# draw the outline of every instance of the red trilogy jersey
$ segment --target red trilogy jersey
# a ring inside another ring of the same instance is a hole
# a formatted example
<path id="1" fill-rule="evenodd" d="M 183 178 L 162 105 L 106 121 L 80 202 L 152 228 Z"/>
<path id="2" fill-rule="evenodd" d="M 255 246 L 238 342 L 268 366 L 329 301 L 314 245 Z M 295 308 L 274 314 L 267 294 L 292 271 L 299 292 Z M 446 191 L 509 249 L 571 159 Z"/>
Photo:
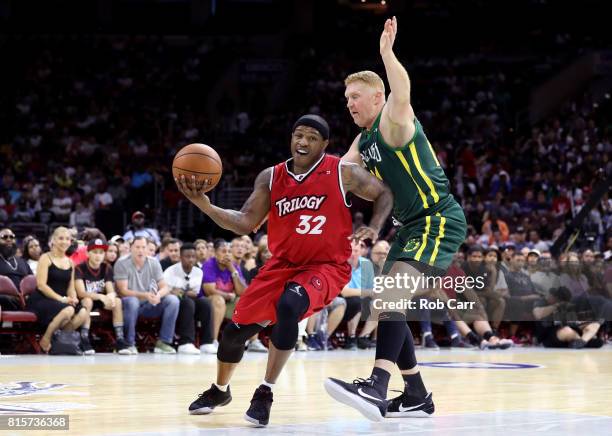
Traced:
<path id="1" fill-rule="evenodd" d="M 271 253 L 277 258 L 295 264 L 327 263 L 331 262 L 341 264 L 346 262 L 351 253 L 349 237 L 352 232 L 352 219 L 342 183 L 340 171 L 340 158 L 324 154 L 307 173 L 296 175 L 291 172 L 291 160 L 278 164 L 273 169 L 270 188 L 271 192 L 271 203 L 268 227 L 268 240 Z"/>

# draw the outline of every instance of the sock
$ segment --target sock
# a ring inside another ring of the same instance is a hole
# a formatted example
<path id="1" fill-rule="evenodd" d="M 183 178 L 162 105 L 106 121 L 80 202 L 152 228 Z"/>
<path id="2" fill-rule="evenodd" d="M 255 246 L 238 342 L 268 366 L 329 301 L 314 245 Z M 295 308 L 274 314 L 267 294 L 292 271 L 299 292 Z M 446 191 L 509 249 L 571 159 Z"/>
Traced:
<path id="1" fill-rule="evenodd" d="M 406 375 L 408 374 L 401 374 L 404 381 L 405 389 L 404 393 L 409 393 L 420 397 L 424 397 L 428 394 L 424 385 L 419 371 L 415 374 Z"/>
<path id="2" fill-rule="evenodd" d="M 89 328 L 81 327 L 80 332 L 81 338 L 86 339 L 88 339 L 89 335 Z"/>
<path id="3" fill-rule="evenodd" d="M 424 332 L 423 333 L 423 338 L 428 337 L 426 336 L 431 336 L 432 334 L 432 332 L 430 331 L 426 331 Z"/>
<path id="4" fill-rule="evenodd" d="M 227 392 L 227 391 L 229 384 L 224 385 L 220 385 L 216 383 L 214 383 L 217 388 L 221 391 L 223 392 Z"/>
<path id="5" fill-rule="evenodd" d="M 123 326 L 122 324 L 118 324 L 113 326 L 115 331 L 116 339 L 121 340 L 123 340 L 124 339 Z"/>
<path id="6" fill-rule="evenodd" d="M 374 388 L 380 393 L 383 398 L 386 398 L 387 390 L 390 377 L 390 373 L 383 369 L 374 366 L 372 373 L 370 377 L 374 382 Z"/>
<path id="7" fill-rule="evenodd" d="M 467 339 L 469 340 L 470 344 L 477 346 L 479 345 L 481 340 L 480 339 L 478 335 L 472 331 L 470 331 L 466 336 Z"/>
<path id="8" fill-rule="evenodd" d="M 483 334 L 483 338 L 488 341 L 493 335 L 494 337 L 494 335 L 492 331 L 488 331 Z"/>
<path id="9" fill-rule="evenodd" d="M 271 391 L 273 391 L 275 384 L 276 383 L 270 383 L 265 381 L 265 379 L 264 379 L 261 384 L 262 386 L 266 386 L 270 388 Z"/>

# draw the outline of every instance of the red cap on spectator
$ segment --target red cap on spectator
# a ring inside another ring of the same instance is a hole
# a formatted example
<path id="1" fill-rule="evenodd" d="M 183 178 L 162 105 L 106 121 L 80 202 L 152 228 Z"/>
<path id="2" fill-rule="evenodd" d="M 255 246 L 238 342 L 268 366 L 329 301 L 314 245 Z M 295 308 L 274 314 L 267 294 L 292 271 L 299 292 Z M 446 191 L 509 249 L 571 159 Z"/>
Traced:
<path id="1" fill-rule="evenodd" d="M 103 240 L 99 239 L 90 240 L 87 246 L 87 251 L 91 251 L 95 249 L 101 249 L 105 251 L 108 249 L 108 246 Z"/>

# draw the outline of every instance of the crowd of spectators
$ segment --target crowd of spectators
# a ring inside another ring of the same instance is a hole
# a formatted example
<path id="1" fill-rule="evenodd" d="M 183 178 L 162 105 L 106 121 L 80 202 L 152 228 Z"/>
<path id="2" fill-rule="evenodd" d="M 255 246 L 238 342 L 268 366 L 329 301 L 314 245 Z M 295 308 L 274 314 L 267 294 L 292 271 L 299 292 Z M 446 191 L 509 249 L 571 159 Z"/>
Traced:
<path id="1" fill-rule="evenodd" d="M 131 226 L 107 241 L 102 234 L 87 234 L 72 268 L 91 261 L 86 243 L 100 239 L 105 249 L 105 262 L 116 267 L 103 289 L 114 298 L 88 301 L 89 289 L 80 290 L 79 279 L 54 295 L 40 282 L 40 294 L 63 304 L 47 324 L 88 330 L 90 310 L 101 305 L 112 312 L 119 352 L 133 352 L 138 316 L 160 316 L 163 321 L 156 350 L 169 353 L 176 338 L 179 351 L 214 350 L 221 322 L 230 315 L 240 292 L 270 255 L 263 234 L 243 240 L 245 254 L 241 258 L 239 241 L 213 243 L 217 236 L 228 236 L 212 225 L 183 232 L 208 239 L 195 241 L 193 248 L 177 239 L 186 237 L 158 220 L 160 211 L 179 210 L 182 199 L 171 179 L 169 161 L 182 144 L 208 141 L 223 157 L 224 175 L 213 195 L 235 188 L 251 187 L 256 174 L 263 168 L 287 158 L 290 126 L 305 112 L 322 114 L 331 124 L 330 153 L 342 154 L 358 132 L 345 109 L 344 78 L 351 72 L 366 68 L 381 71 L 375 45 L 379 29 L 370 18 L 340 19 L 331 13 L 327 19 L 340 29 L 338 50 L 322 33 L 306 39 L 289 39 L 280 60 L 288 65 L 289 86 L 276 107 L 263 97 L 275 84 L 221 95 L 213 105 L 207 100 L 244 44 L 242 37 L 70 36 L 7 37 L 0 41 L 0 47 L 12 48 L 13 90 L 0 96 L 0 119 L 8 122 L 0 135 L 0 160 L 4 166 L 0 183 L 0 220 L 9 241 L 19 223 L 41 223 L 51 232 L 59 224 L 71 228 L 71 239 L 90 227 L 102 227 L 101 211 L 124 213 Z M 491 45 L 465 48 L 450 58 L 442 48 L 425 55 L 421 47 L 400 46 L 399 55 L 410 73 L 414 108 L 465 212 L 469 228 L 464 247 L 455 264 L 452 274 L 490 277 L 487 290 L 470 293 L 465 299 L 479 301 L 476 311 L 463 320 L 453 313 L 419 314 L 423 345 L 437 347 L 430 320 L 444 322 L 450 344 L 457 346 L 504 347 L 509 342 L 526 342 L 518 322 L 551 317 L 554 309 L 571 305 L 594 321 L 610 320 L 609 310 L 612 249 L 612 200 L 607 193 L 589 212 L 570 251 L 557 259 L 549 253 L 556 239 L 585 204 L 602 175 L 612 174 L 610 127 L 612 101 L 607 93 L 602 101 L 588 95 L 574 99 L 534 126 L 517 123 L 516 113 L 527 105 L 526 96 L 537 78 L 530 68 L 540 56 L 550 68 L 583 53 L 585 40 L 574 36 L 542 33 L 536 48 L 520 40 L 513 41 L 522 53 Z M 347 336 L 340 341 L 347 348 L 368 348 L 375 339 L 375 324 L 360 326 L 360 289 L 372 274 L 378 274 L 387 246 L 383 240 L 373 247 L 355 247 L 351 260 L 356 276 L 329 309 L 303 326 L 300 348 L 320 349 L 338 346 L 336 331 L 344 319 L 348 324 Z M 47 270 L 68 265 L 59 249 L 50 256 L 41 255 L 50 249 L 48 235 L 19 235 L 19 254 L 4 252 L 0 272 L 13 280 L 38 271 L 41 261 Z M 561 335 L 578 347 L 592 340 L 593 325 L 582 324 Z M 126 264 L 149 271 L 147 283 L 136 281 Z M 368 205 L 354 201 L 355 222 L 362 221 Z M 541 343 L 556 343 L 551 338 L 537 330 Z M 259 339 L 253 337 L 248 347 L 261 351 Z M 395 231 L 388 227 L 382 236 L 389 243 Z M 196 285 L 199 268 L 208 287 Z M 170 278 L 159 273 L 181 264 Z M 50 332 L 42 343 L 47 349 Z"/>

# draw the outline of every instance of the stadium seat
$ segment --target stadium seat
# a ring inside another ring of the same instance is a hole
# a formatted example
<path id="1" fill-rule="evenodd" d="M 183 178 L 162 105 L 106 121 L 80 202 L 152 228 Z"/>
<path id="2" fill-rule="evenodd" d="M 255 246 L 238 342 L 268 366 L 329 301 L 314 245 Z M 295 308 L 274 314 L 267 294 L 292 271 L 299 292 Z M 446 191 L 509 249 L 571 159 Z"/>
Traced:
<path id="1" fill-rule="evenodd" d="M 3 311 L 1 319 L 2 325 L 0 328 L 0 334 L 11 335 L 17 335 L 25 338 L 29 344 L 37 353 L 41 351 L 38 343 L 37 336 L 39 333 L 37 323 L 37 318 L 35 314 L 31 312 L 23 310 L 18 311 Z M 34 278 L 34 291 L 36 288 L 36 281 L 35 276 L 31 275 L 25 277 L 20 284 L 21 293 L 16 289 L 13 283 L 8 277 L 0 276 L 0 294 L 18 298 L 21 308 L 25 310 L 25 301 L 23 295 L 23 284 L 26 279 L 30 278 Z M 12 323 L 8 326 L 4 327 L 4 323 Z"/>

